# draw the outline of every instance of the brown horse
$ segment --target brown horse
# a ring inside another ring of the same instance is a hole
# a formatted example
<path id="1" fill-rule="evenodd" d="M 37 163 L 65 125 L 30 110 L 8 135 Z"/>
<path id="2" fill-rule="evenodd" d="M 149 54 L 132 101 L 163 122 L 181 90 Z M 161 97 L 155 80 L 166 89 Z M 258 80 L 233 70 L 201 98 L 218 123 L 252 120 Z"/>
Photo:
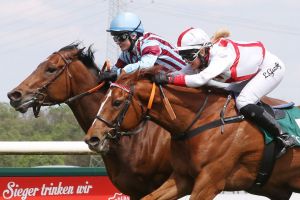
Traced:
<path id="1" fill-rule="evenodd" d="M 158 187 L 168 178 L 172 171 L 169 161 L 170 149 L 169 151 L 170 137 L 168 133 L 160 127 L 149 121 L 138 134 L 130 136 L 125 136 L 113 139 L 108 138 L 101 144 L 102 148 L 100 151 L 109 176 L 114 185 L 123 193 L 129 195 L 133 199 L 137 199 L 151 192 Z M 86 51 L 78 48 L 78 44 L 74 44 L 63 48 L 50 56 L 38 66 L 36 70 L 19 85 L 8 94 L 11 105 L 17 110 L 21 112 L 26 112 L 29 107 L 33 107 L 37 116 L 40 105 L 47 105 L 61 103 L 65 102 L 69 98 L 81 94 L 98 85 L 99 79 L 98 75 L 99 71 L 94 62 L 94 58 L 93 53 L 90 48 Z M 94 93 L 80 98 L 68 103 L 82 129 L 86 132 L 92 123 L 96 115 L 103 97 L 108 87 Z M 145 158 L 148 158 L 146 163 Z"/>
<path id="2" fill-rule="evenodd" d="M 220 127 L 212 128 L 186 140 L 171 140 L 171 162 L 174 170 L 171 176 L 159 189 L 148 195 L 143 199 L 176 199 L 191 193 L 191 199 L 198 200 L 211 200 L 222 191 L 246 190 L 252 193 L 268 197 L 274 200 L 285 200 L 290 198 L 292 192 L 300 192 L 300 149 L 291 149 L 276 162 L 273 172 L 266 185 L 254 191 L 250 190 L 256 178 L 262 156 L 264 145 L 264 138 L 256 126 L 246 121 L 225 125 L 222 135 Z M 154 73 L 150 71 L 143 72 L 139 71 L 132 74 L 122 74 L 114 84 L 112 84 L 98 113 L 97 120 L 93 124 L 86 135 L 86 142 L 92 144 L 95 151 L 101 147 L 94 141 L 102 141 L 106 134 L 116 130 L 129 130 L 136 127 L 143 121 L 142 117 L 148 113 L 153 121 L 168 130 L 174 138 L 182 134 L 193 121 L 199 108 L 206 102 L 200 117 L 190 129 L 195 128 L 220 118 L 220 113 L 226 101 L 225 93 L 211 92 L 205 88 L 194 89 L 170 85 L 164 86 L 165 94 L 169 100 L 177 117 L 172 121 L 163 105 L 163 101 L 159 92 L 155 93 L 152 109 L 147 111 L 146 107 L 149 101 L 152 86 L 151 77 Z M 234 101 L 230 101 L 227 108 L 226 116 L 233 116 L 237 115 Z M 117 121 L 120 126 L 112 125 Z"/>

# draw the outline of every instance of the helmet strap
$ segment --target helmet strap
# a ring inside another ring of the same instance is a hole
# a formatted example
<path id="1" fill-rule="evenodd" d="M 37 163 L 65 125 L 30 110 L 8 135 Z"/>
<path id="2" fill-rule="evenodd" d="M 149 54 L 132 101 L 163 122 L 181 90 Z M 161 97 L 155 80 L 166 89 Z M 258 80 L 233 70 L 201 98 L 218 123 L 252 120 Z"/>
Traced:
<path id="1" fill-rule="evenodd" d="M 138 29 L 141 24 L 141 19 L 139 23 L 137 26 L 132 32 L 134 32 Z"/>
<path id="2" fill-rule="evenodd" d="M 129 47 L 128 51 L 132 51 L 134 47 L 136 40 L 137 42 L 137 38 L 136 36 L 134 40 L 131 36 L 131 34 L 129 38 L 130 43 L 130 47 Z"/>
<path id="3" fill-rule="evenodd" d="M 127 51 L 132 51 L 134 47 L 135 43 L 138 39 L 138 38 L 142 36 L 142 34 L 137 32 L 130 32 L 129 35 L 129 40 L 131 44 L 129 50 Z"/>

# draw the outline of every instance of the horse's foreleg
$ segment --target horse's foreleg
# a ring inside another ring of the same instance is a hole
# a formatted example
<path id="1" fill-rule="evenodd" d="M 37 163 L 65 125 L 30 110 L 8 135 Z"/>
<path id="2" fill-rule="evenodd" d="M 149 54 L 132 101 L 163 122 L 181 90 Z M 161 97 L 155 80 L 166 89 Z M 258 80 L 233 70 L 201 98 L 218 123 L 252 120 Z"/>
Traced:
<path id="1" fill-rule="evenodd" d="M 190 193 L 192 189 L 192 184 L 191 180 L 188 180 L 184 177 L 178 175 L 173 172 L 173 173 L 167 181 L 156 190 L 150 194 L 141 199 L 146 200 L 172 200 L 176 200 Z"/>
<path id="2" fill-rule="evenodd" d="M 200 200 L 198 199 L 205 200 L 210 200 L 214 199 L 214 197 L 224 189 L 225 185 L 225 179 L 223 179 L 221 173 L 223 172 L 218 172 L 221 174 L 216 173 L 212 173 L 211 169 L 208 169 L 208 167 L 205 167 L 200 173 L 196 179 L 190 199 L 193 200 Z"/>

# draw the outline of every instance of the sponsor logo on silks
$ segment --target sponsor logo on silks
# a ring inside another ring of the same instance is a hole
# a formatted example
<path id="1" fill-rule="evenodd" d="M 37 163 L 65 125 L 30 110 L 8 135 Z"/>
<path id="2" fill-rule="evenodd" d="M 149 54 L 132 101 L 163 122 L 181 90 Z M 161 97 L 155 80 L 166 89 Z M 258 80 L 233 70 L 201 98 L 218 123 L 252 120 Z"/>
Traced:
<path id="1" fill-rule="evenodd" d="M 113 197 L 109 197 L 108 200 L 130 200 L 130 197 L 121 193 L 115 193 Z"/>

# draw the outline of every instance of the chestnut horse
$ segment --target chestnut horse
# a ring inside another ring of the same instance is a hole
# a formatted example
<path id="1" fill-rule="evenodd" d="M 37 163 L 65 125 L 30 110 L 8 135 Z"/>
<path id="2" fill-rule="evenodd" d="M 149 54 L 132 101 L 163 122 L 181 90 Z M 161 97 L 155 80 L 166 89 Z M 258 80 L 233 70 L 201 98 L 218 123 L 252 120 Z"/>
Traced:
<path id="1" fill-rule="evenodd" d="M 101 145 L 101 150 L 99 150 L 105 164 L 109 177 L 115 186 L 123 193 L 128 195 L 133 199 L 137 199 L 151 192 L 162 184 L 169 176 L 173 172 L 169 161 L 170 149 L 170 137 L 167 132 L 155 124 L 149 121 L 145 125 L 142 131 L 135 135 L 111 139 L 107 138 Z M 71 97 L 81 94 L 98 85 L 99 79 L 98 75 L 99 71 L 94 62 L 94 58 L 93 53 L 90 48 L 86 51 L 78 48 L 78 44 L 73 44 L 63 48 L 51 55 L 37 67 L 37 69 L 18 86 L 7 94 L 11 105 L 17 110 L 21 112 L 26 112 L 29 107 L 33 107 L 37 116 L 40 105 L 46 105 L 62 103 Z M 82 129 L 86 132 L 92 123 L 96 115 L 104 95 L 108 87 L 91 94 L 67 103 L 73 112 Z"/>
<path id="2" fill-rule="evenodd" d="M 300 192 L 300 149 L 296 148 L 290 150 L 276 162 L 273 172 L 267 183 L 262 187 L 250 190 L 256 178 L 262 156 L 264 145 L 263 136 L 255 125 L 245 121 L 225 125 L 223 135 L 220 127 L 213 128 L 206 130 L 195 136 L 184 140 L 174 140 L 179 136 L 190 126 L 200 107 L 205 104 L 200 117 L 190 129 L 196 128 L 220 118 L 220 113 L 226 101 L 226 94 L 218 92 L 212 92 L 204 87 L 197 89 L 168 85 L 164 87 L 165 95 L 169 100 L 177 117 L 172 121 L 164 106 L 160 92 L 156 92 L 153 99 L 153 107 L 147 111 L 147 104 L 152 101 L 150 95 L 152 88 L 151 78 L 155 72 L 149 71 L 138 71 L 132 74 L 121 74 L 116 83 L 112 84 L 98 112 L 97 119 L 93 124 L 86 135 L 85 141 L 93 145 L 94 150 L 99 150 L 101 141 L 112 131 L 119 130 L 129 130 L 136 127 L 143 121 L 143 116 L 148 114 L 152 120 L 170 132 L 172 137 L 171 144 L 171 162 L 174 170 L 170 178 L 157 190 L 142 199 L 177 199 L 190 193 L 192 200 L 211 200 L 222 191 L 246 190 L 254 194 L 265 196 L 275 200 L 288 200 L 293 192 Z M 237 116 L 234 101 L 230 101 L 227 108 L 226 116 Z M 120 126 L 112 125 L 117 119 Z M 96 139 L 100 142 L 95 143 Z"/>

